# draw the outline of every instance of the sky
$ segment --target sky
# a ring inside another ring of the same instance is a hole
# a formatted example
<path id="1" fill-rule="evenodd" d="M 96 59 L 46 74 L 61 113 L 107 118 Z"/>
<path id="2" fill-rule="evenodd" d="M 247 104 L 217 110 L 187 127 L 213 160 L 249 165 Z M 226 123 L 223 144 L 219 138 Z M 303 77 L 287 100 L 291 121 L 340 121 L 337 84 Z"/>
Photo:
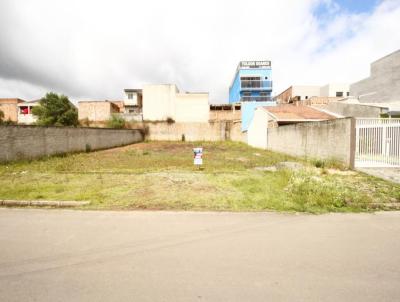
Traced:
<path id="1" fill-rule="evenodd" d="M 367 77 L 369 73 L 370 63 L 400 48 L 400 0 L 254 0 L 240 1 L 204 0 L 200 1 L 184 0 L 148 0 L 144 1 L 128 0 L 97 1 L 85 0 L 0 0 L 0 97 L 17 97 L 28 100 L 38 99 L 49 91 L 65 94 L 73 101 L 91 99 L 122 99 L 124 88 L 139 88 L 148 83 L 176 83 L 181 91 L 209 92 L 211 103 L 228 102 L 228 90 L 239 60 L 271 60 L 274 95 L 293 85 L 323 85 L 327 83 L 352 83 Z"/>

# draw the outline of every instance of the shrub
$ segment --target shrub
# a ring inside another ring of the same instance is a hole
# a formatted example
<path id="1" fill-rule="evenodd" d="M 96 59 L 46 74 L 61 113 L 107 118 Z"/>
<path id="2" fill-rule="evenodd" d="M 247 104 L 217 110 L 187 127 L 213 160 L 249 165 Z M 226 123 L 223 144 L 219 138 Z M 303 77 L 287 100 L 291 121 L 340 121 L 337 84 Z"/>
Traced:
<path id="1" fill-rule="evenodd" d="M 125 128 L 126 121 L 125 120 L 125 119 L 117 115 L 113 114 L 107 122 L 107 127 L 109 128 L 113 128 L 120 129 Z"/>
<path id="2" fill-rule="evenodd" d="M 4 116 L 4 112 L 0 110 L 0 124 L 4 123 L 3 122 Z"/>
<path id="3" fill-rule="evenodd" d="M 166 120 L 168 124 L 172 124 L 176 122 L 175 121 L 173 118 L 169 117 L 166 119 Z"/>
<path id="4" fill-rule="evenodd" d="M 78 113 L 76 108 L 69 100 L 67 96 L 61 95 L 51 92 L 45 95 L 45 97 L 41 98 L 39 102 L 40 106 L 35 106 L 32 110 L 33 114 L 38 117 L 36 125 L 47 126 L 76 126 L 79 124 L 78 119 Z"/>

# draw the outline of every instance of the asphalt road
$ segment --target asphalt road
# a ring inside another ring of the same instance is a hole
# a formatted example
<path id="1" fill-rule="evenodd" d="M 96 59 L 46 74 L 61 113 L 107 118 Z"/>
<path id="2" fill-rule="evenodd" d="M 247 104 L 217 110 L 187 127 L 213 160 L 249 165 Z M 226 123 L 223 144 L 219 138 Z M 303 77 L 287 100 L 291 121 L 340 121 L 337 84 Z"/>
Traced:
<path id="1" fill-rule="evenodd" d="M 115 212 L 58 210 L 0 209 L 0 301 L 231 301 L 400 301 L 400 213 L 355 214 L 305 215 L 265 213 Z"/>

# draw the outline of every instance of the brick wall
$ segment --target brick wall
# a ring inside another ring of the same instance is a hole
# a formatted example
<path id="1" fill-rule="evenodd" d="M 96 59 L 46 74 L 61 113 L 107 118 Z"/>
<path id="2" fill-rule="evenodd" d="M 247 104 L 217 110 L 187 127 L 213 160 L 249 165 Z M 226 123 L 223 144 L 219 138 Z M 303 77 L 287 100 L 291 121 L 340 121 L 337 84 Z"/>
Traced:
<path id="1" fill-rule="evenodd" d="M 143 141 L 143 134 L 141 130 L 135 129 L 115 129 L 93 128 L 52 127 L 24 126 L 0 126 L 0 161 L 9 161 L 21 159 L 30 159 L 44 156 L 74 152 L 81 152 L 89 149 L 94 150 L 110 148 L 130 144 L 137 142 Z"/>

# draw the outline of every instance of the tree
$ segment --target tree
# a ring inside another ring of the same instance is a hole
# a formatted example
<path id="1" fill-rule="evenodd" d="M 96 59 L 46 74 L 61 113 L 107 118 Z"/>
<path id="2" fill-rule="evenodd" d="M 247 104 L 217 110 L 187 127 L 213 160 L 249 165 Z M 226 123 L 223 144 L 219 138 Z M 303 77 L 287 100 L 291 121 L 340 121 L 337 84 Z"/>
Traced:
<path id="1" fill-rule="evenodd" d="M 78 126 L 78 114 L 77 110 L 69 100 L 67 96 L 61 95 L 51 92 L 46 94 L 47 95 L 39 100 L 39 106 L 32 107 L 32 113 L 38 117 L 37 125 L 46 126 Z"/>

